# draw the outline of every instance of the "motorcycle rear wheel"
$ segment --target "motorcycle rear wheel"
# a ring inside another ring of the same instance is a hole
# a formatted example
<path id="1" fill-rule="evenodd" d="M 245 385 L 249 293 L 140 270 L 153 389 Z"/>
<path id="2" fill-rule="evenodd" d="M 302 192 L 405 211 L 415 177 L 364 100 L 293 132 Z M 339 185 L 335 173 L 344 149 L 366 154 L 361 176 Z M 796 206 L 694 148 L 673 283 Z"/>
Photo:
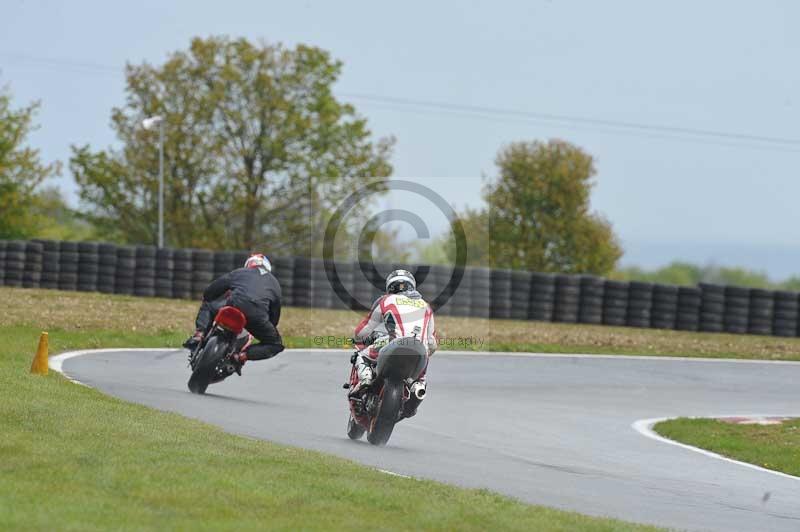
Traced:
<path id="1" fill-rule="evenodd" d="M 404 385 L 402 381 L 386 381 L 383 390 L 383 395 L 379 409 L 371 431 L 367 435 L 367 440 L 372 444 L 378 446 L 384 446 L 388 441 L 392 433 L 394 426 L 398 419 L 398 415 L 402 406 L 403 392 Z"/>
<path id="2" fill-rule="evenodd" d="M 214 336 L 209 339 L 202 351 L 198 355 L 199 358 L 188 382 L 188 387 L 191 392 L 197 394 L 205 394 L 206 390 L 210 383 L 211 377 L 211 373 L 220 359 L 221 359 L 228 347 L 225 342 L 220 342 L 218 337 Z"/>

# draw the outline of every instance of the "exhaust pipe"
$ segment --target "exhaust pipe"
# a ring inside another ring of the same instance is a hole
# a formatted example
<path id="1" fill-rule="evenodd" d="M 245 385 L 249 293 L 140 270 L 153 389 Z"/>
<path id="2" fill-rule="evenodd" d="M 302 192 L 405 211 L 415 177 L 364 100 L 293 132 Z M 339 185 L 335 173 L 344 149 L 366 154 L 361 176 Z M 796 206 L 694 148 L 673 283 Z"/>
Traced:
<path id="1" fill-rule="evenodd" d="M 426 384 L 422 382 L 415 382 L 411 387 L 410 391 L 412 395 L 421 401 L 425 398 L 426 392 Z"/>

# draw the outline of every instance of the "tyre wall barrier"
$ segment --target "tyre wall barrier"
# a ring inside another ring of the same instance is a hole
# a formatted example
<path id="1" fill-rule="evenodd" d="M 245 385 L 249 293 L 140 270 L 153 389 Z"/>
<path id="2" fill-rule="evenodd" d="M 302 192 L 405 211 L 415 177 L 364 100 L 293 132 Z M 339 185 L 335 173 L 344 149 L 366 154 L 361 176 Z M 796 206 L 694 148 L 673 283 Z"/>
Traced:
<path id="1" fill-rule="evenodd" d="M 362 310 L 369 308 L 383 292 L 385 275 L 397 268 L 408 268 L 418 277 L 420 293 L 435 305 L 437 315 L 634 327 L 795 337 L 800 336 L 800 293 L 702 283 L 695 287 L 679 286 L 634 281 L 625 282 L 588 275 L 571 275 L 470 267 L 455 270 L 448 266 L 440 266 L 335 262 L 332 269 L 320 259 L 303 257 L 272 257 L 273 273 L 281 283 L 284 306 Z M 130 246 L 93 242 L 0 240 L 0 286 L 87 291 L 163 298 L 200 299 L 204 290 L 212 280 L 244 264 L 248 252 Z M 454 275 L 462 278 L 457 287 L 449 284 Z M 336 275 L 339 284 L 330 281 Z"/>

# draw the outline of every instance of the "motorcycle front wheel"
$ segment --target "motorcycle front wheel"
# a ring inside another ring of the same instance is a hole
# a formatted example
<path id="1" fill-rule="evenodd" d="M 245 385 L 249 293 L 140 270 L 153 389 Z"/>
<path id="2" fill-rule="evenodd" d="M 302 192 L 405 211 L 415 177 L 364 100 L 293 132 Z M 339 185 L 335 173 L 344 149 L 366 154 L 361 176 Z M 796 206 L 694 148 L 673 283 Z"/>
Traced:
<path id="1" fill-rule="evenodd" d="M 402 381 L 389 380 L 385 382 L 383 390 L 383 396 L 372 429 L 367 435 L 367 440 L 372 444 L 378 446 L 384 446 L 388 441 L 392 433 L 394 426 L 398 419 L 399 412 L 402 406 L 404 385 Z"/>
<path id="2" fill-rule="evenodd" d="M 191 376 L 188 382 L 188 387 L 191 392 L 197 394 L 204 394 L 211 380 L 212 373 L 218 362 L 225 354 L 229 346 L 224 341 L 220 341 L 219 337 L 215 336 L 209 338 L 202 351 L 198 354 L 198 358 Z"/>

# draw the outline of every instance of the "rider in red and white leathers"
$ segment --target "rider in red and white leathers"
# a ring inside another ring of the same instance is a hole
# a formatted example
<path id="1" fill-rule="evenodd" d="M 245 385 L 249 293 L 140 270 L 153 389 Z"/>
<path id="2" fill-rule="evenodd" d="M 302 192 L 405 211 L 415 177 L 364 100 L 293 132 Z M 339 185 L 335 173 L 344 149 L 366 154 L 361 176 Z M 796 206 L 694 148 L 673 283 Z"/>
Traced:
<path id="1" fill-rule="evenodd" d="M 436 335 L 433 310 L 416 289 L 416 281 L 413 275 L 405 270 L 395 270 L 386 278 L 386 294 L 375 301 L 369 313 L 355 328 L 354 341 L 367 346 L 359 352 L 357 363 L 359 386 L 351 393 L 355 393 L 371 384 L 374 378 L 373 366 L 380 349 L 392 339 L 415 337 L 426 345 L 428 358 L 434 353 L 438 346 Z M 410 383 L 411 396 L 425 397 L 426 389 L 426 368 L 416 382 Z M 410 417 L 416 413 L 417 402 L 406 416 Z"/>

